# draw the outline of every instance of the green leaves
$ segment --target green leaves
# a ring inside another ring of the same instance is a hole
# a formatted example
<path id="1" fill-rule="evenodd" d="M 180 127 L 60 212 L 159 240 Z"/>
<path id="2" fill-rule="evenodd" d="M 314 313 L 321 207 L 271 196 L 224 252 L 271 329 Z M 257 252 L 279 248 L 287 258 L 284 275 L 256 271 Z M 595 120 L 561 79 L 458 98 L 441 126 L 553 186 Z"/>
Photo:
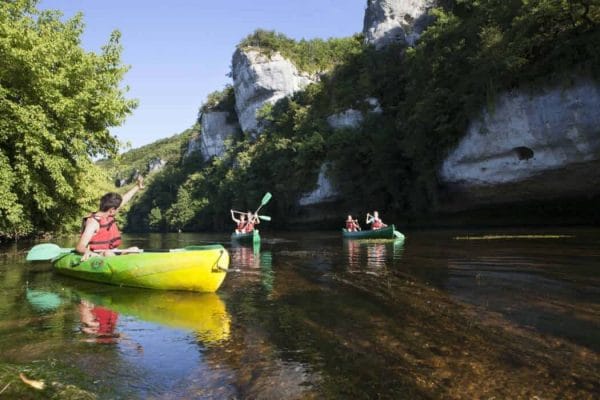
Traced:
<path id="1" fill-rule="evenodd" d="M 0 219 L 0 236 L 15 236 L 10 233 L 16 229 L 23 233 L 39 230 L 56 230 L 81 216 L 83 207 L 92 208 L 95 204 L 79 202 L 82 197 L 88 199 L 88 182 L 80 180 L 89 170 L 94 170 L 90 157 L 114 154 L 118 147 L 118 140 L 109 133 L 109 128 L 120 124 L 135 106 L 135 101 L 125 99 L 124 92 L 119 86 L 127 67 L 121 64 L 119 34 L 114 32 L 101 54 L 88 53 L 80 47 L 80 36 L 84 30 L 81 14 L 63 23 L 60 12 L 35 10 L 33 1 L 0 2 L 0 147 L 3 153 L 4 194 L 0 208 L 7 217 Z"/>

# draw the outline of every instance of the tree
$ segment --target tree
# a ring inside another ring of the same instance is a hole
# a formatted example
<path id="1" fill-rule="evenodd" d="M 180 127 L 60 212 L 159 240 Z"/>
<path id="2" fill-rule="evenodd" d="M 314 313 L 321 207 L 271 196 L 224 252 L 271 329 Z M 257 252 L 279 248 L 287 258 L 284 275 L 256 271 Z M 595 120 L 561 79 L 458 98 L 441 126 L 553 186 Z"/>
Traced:
<path id="1" fill-rule="evenodd" d="M 15 0 L 0 2 L 0 112 L 0 237 L 8 237 L 38 231 L 53 231 L 82 216 L 83 208 L 92 208 L 99 195 L 88 180 L 98 175 L 92 157 L 115 154 L 119 145 L 118 139 L 110 134 L 109 128 L 120 125 L 136 106 L 136 101 L 124 98 L 125 90 L 119 86 L 128 67 L 121 63 L 120 33 L 115 31 L 99 54 L 85 51 L 80 45 L 83 24 L 81 13 L 63 23 L 59 11 L 38 11 L 34 0 Z"/>
<path id="2" fill-rule="evenodd" d="M 152 208 L 148 216 L 148 222 L 149 228 L 153 231 L 157 231 L 161 230 L 163 219 L 162 214 L 160 208 L 156 207 Z"/>
<path id="3" fill-rule="evenodd" d="M 185 225 L 191 221 L 195 214 L 196 204 L 188 190 L 183 186 L 179 188 L 177 196 L 177 201 L 167 210 L 166 217 L 167 222 L 171 228 L 180 231 Z"/>

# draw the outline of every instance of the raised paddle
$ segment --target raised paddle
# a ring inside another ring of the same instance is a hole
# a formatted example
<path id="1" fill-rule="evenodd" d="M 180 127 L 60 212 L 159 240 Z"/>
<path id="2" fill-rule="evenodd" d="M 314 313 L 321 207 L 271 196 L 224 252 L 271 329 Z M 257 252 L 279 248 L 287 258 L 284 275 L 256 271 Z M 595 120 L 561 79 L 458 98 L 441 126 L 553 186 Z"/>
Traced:
<path id="1" fill-rule="evenodd" d="M 267 192 L 263 197 L 261 201 L 261 203 L 257 210 L 256 210 L 254 214 L 256 215 L 261 208 L 269 202 L 272 197 L 271 193 Z"/>
<path id="2" fill-rule="evenodd" d="M 258 218 L 265 221 L 271 221 L 271 217 L 270 216 L 262 215 L 258 215 Z M 232 210 L 233 212 L 239 214 L 244 215 L 248 214 L 246 212 L 236 211 L 237 210 Z"/>

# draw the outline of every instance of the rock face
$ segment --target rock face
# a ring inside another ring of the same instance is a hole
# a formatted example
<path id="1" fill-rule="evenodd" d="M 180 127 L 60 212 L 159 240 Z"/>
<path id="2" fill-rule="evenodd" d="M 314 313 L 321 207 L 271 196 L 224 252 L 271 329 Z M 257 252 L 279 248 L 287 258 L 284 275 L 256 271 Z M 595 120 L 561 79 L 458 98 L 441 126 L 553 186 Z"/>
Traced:
<path id="1" fill-rule="evenodd" d="M 495 197 L 496 201 L 509 200 L 512 194 L 516 198 L 538 198 L 567 196 L 578 192 L 591 194 L 593 182 L 600 182 L 598 167 L 600 161 L 600 84 L 588 80 L 581 80 L 569 87 L 549 87 L 533 95 L 520 92 L 503 94 L 498 100 L 493 111 L 485 110 L 479 118 L 472 121 L 465 136 L 443 163 L 440 173 L 442 180 L 451 187 L 478 194 L 479 199 Z M 502 190 L 501 187 L 511 187 L 510 191 Z"/>
<path id="2" fill-rule="evenodd" d="M 366 43 L 374 45 L 378 49 L 392 43 L 405 43 L 412 46 L 426 27 L 432 21 L 432 17 L 427 14 L 428 10 L 435 5 L 436 0 L 368 0 L 367 8 L 365 14 L 363 31 Z"/>
<path id="3" fill-rule="evenodd" d="M 243 132 L 255 134 L 261 130 L 255 113 L 267 103 L 273 103 L 302 89 L 308 85 L 317 81 L 318 79 L 298 70 L 293 63 L 276 52 L 269 56 L 256 49 L 237 50 L 233 56 L 232 71 L 238 119 Z"/>
<path id="4" fill-rule="evenodd" d="M 229 112 L 221 111 L 211 111 L 203 113 L 200 119 L 202 128 L 200 134 L 190 140 L 186 154 L 188 156 L 196 151 L 200 151 L 203 160 L 206 161 L 214 157 L 221 156 L 225 150 L 225 141 L 229 138 L 239 137 L 241 133 L 239 125 Z"/>
<path id="5" fill-rule="evenodd" d="M 364 119 L 362 112 L 357 110 L 349 109 L 342 112 L 328 116 L 327 121 L 329 126 L 334 129 L 355 128 L 359 127 L 362 123 Z"/>
<path id="6" fill-rule="evenodd" d="M 365 115 L 361 111 L 351 108 L 346 110 L 332 115 L 327 118 L 328 125 L 333 129 L 352 129 L 360 127 L 365 119 Z M 373 97 L 371 97 L 364 100 L 368 108 L 368 114 L 382 114 L 383 110 L 378 99 Z"/>
<path id="7" fill-rule="evenodd" d="M 300 199 L 298 203 L 301 206 L 306 206 L 330 202 L 335 201 L 339 199 L 339 193 L 332 184 L 327 175 L 330 166 L 327 162 L 321 166 L 317 181 L 317 186 L 315 190 L 309 193 L 304 194 Z"/>
<path id="8" fill-rule="evenodd" d="M 166 161 L 161 159 L 162 158 L 157 157 L 149 161 L 148 163 L 147 170 L 148 168 L 148 173 L 151 173 L 156 172 L 160 170 L 166 165 Z"/>

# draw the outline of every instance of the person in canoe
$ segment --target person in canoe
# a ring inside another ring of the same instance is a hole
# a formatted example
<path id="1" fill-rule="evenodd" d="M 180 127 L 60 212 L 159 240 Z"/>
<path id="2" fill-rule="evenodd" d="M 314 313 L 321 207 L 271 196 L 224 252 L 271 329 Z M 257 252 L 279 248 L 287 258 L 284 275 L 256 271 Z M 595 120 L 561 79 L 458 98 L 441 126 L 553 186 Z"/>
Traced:
<path id="1" fill-rule="evenodd" d="M 120 207 L 128 203 L 138 191 L 144 187 L 143 182 L 143 177 L 139 176 L 137 180 L 136 185 L 122 196 L 120 194 L 112 192 L 106 194 L 100 199 L 99 211 L 92 213 L 85 217 L 82 226 L 82 233 L 76 247 L 76 251 L 83 255 L 82 262 L 94 256 L 110 256 L 115 255 L 114 251 L 121 243 L 121 235 L 116 223 L 115 217 Z M 140 251 L 137 247 L 131 247 L 120 251 L 120 254 L 138 252 Z"/>
<path id="2" fill-rule="evenodd" d="M 348 232 L 353 232 L 362 230 L 358 222 L 358 220 L 354 220 L 351 215 L 348 215 L 347 219 L 345 223 L 345 227 Z"/>
<path id="3" fill-rule="evenodd" d="M 246 216 L 244 213 L 240 213 L 240 217 L 239 219 L 235 217 L 235 213 L 237 212 L 232 209 L 230 210 L 232 219 L 237 224 L 236 227 L 235 232 L 239 234 L 241 233 L 245 233 L 246 225 L 247 225 Z"/>
<path id="4" fill-rule="evenodd" d="M 372 215 L 368 213 L 367 212 L 366 220 L 366 224 L 371 224 L 371 229 L 374 230 L 380 229 L 388 226 L 379 218 L 379 216 L 378 211 L 374 211 Z"/>
<path id="5" fill-rule="evenodd" d="M 258 218 L 258 214 L 255 214 L 249 211 L 247 213 L 247 221 L 244 233 L 249 233 L 253 231 L 254 231 L 254 226 L 260 223 L 260 219 Z"/>

